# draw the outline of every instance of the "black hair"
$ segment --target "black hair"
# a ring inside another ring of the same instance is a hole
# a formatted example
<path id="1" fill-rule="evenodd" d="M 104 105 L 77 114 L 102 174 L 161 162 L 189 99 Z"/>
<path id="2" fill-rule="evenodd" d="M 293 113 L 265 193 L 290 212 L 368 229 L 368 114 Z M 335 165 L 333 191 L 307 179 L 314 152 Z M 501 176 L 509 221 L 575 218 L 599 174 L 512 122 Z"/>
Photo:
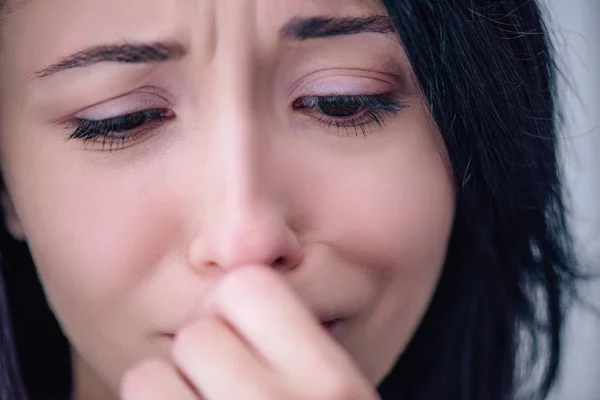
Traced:
<path id="1" fill-rule="evenodd" d="M 19 400 L 24 398 L 25 393 L 23 384 L 20 375 L 16 351 L 13 340 L 13 334 L 9 315 L 8 304 L 4 301 L 0 301 L 0 395 L 0 399 L 14 399 Z M 0 276 L 0 300 L 6 299 L 5 286 L 2 273 Z"/>
<path id="2" fill-rule="evenodd" d="M 556 378 L 560 361 L 561 335 L 567 295 L 573 287 L 576 275 L 571 240 L 568 230 L 558 153 L 558 116 L 556 104 L 556 72 L 552 47 L 539 5 L 535 0 L 382 0 L 411 63 L 434 120 L 442 133 L 450 158 L 457 191 L 456 216 L 443 273 L 429 309 L 409 345 L 378 389 L 383 399 L 504 400 L 515 398 L 519 387 L 534 377 L 523 374 L 518 360 L 541 367 L 541 377 L 526 399 L 541 399 L 546 397 Z M 0 232 L 0 250 L 6 260 L 4 268 L 11 319 L 4 313 L 0 315 L 4 337 L 9 333 L 8 322 L 12 323 L 24 382 L 31 398 L 66 398 L 71 384 L 68 343 L 47 304 L 26 245 L 13 241 L 6 232 Z M 0 387 L 7 388 L 13 383 L 13 375 L 0 374 Z M 3 340 L 1 352 L 6 356 L 13 346 Z"/>
<path id="3" fill-rule="evenodd" d="M 527 399 L 546 398 L 558 373 L 565 304 L 576 277 L 572 241 L 568 231 L 558 152 L 559 143 L 556 92 L 557 73 L 552 46 L 540 7 L 535 0 L 383 0 L 411 62 L 435 120 L 442 132 L 450 157 L 458 192 L 456 221 L 442 278 L 429 310 L 413 340 L 380 389 L 392 398 L 422 399 L 503 400 L 515 398 L 519 386 L 534 378 L 535 365 L 542 370 L 537 391 L 524 394 Z M 526 349 L 529 356 L 520 358 L 533 364 L 520 369 L 517 361 Z M 525 369 L 530 375 L 517 374 Z"/>

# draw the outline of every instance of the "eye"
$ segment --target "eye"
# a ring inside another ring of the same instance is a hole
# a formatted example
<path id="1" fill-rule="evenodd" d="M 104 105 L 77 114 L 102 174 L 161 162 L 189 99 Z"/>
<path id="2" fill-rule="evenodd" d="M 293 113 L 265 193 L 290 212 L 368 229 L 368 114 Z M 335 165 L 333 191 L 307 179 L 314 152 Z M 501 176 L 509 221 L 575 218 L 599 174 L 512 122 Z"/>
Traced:
<path id="1" fill-rule="evenodd" d="M 316 120 L 327 128 L 334 127 L 340 129 L 344 129 L 358 136 L 359 132 L 366 136 L 368 128 L 372 123 L 382 127 L 386 118 L 389 114 L 396 114 L 406 107 L 391 94 L 382 94 L 347 96 L 319 96 L 303 97 L 294 101 L 292 108 L 296 111 L 303 112 Z"/>
<path id="2" fill-rule="evenodd" d="M 317 102 L 317 106 L 319 110 L 324 114 L 329 116 L 341 118 L 351 116 L 357 113 L 361 110 L 361 106 L 357 104 L 345 104 L 334 99 L 324 98 Z"/>
<path id="3" fill-rule="evenodd" d="M 108 119 L 100 120 L 93 120 L 80 118 L 76 118 L 68 123 L 69 127 L 76 130 L 66 140 L 80 139 L 85 143 L 100 143 L 103 151 L 108 147 L 110 151 L 125 147 L 127 143 L 136 140 L 149 133 L 164 122 L 175 118 L 175 114 L 172 110 L 161 108 L 140 111 Z"/>

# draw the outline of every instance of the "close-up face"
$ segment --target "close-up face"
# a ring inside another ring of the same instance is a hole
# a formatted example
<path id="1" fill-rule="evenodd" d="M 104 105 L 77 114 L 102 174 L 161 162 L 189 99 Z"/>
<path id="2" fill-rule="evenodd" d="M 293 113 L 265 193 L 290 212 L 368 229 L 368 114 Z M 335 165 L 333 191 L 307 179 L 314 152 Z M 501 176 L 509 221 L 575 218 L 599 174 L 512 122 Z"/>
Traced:
<path id="1" fill-rule="evenodd" d="M 124 371 L 146 357 L 167 355 L 173 334 L 192 319 L 208 293 L 228 273 L 247 264 L 267 264 L 280 273 L 319 321 L 339 320 L 331 334 L 375 385 L 388 373 L 414 333 L 432 297 L 444 263 L 455 210 L 454 189 L 444 143 L 424 101 L 402 46 L 387 23 L 385 10 L 378 2 L 365 0 L 32 0 L 19 3 L 2 19 L 0 50 L 0 160 L 6 189 L 3 200 L 9 232 L 29 246 L 50 305 L 72 346 L 76 361 L 91 380 L 98 379 L 116 392 Z"/>

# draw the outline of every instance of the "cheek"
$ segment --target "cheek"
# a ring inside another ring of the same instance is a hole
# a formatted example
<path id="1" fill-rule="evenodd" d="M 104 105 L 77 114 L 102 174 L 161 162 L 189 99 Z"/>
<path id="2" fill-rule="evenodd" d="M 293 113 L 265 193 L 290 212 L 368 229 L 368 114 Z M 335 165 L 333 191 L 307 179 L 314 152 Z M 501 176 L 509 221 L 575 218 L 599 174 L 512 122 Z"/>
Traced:
<path id="1" fill-rule="evenodd" d="M 346 163 L 338 161 L 330 166 L 329 172 L 320 176 L 326 176 L 316 183 L 312 191 L 319 194 L 319 223 L 337 236 L 335 240 L 352 259 L 358 259 L 375 269 L 380 279 L 388 282 L 393 277 L 410 280 L 415 277 L 435 275 L 443 262 L 454 213 L 454 190 L 442 147 L 432 139 L 432 133 L 425 129 L 429 124 L 416 125 L 401 129 L 408 134 L 401 141 L 397 141 L 375 155 L 359 160 L 355 159 Z"/>
<path id="2" fill-rule="evenodd" d="M 320 222 L 333 237 L 330 242 L 336 243 L 338 252 L 363 272 L 362 276 L 369 280 L 371 291 L 369 306 L 363 309 L 346 342 L 349 351 L 372 382 L 379 382 L 391 368 L 410 340 L 421 320 L 432 297 L 443 267 L 455 211 L 455 195 L 444 147 L 427 128 L 429 124 L 424 122 L 410 125 L 398 130 L 406 135 L 401 140 L 388 146 L 375 157 L 365 157 L 364 161 L 331 164 L 332 172 L 316 184 L 314 191 L 320 194 Z"/>
<path id="3" fill-rule="evenodd" d="M 436 153 L 425 152 L 383 157 L 362 172 L 357 172 L 348 184 L 355 187 L 343 189 L 335 195 L 340 205 L 330 204 L 328 208 L 336 211 L 323 219 L 339 234 L 338 242 L 345 256 L 366 271 L 377 294 L 370 310 L 372 321 L 380 328 L 393 321 L 401 322 L 399 329 L 408 334 L 418 322 L 420 315 L 425 309 L 442 269 L 454 213 L 454 194 L 447 172 Z"/>
<path id="4" fill-rule="evenodd" d="M 148 288 L 160 266 L 174 265 L 173 253 L 180 250 L 182 212 L 181 201 L 169 180 L 164 176 L 174 162 L 172 158 L 157 157 L 142 164 L 115 162 L 117 155 L 103 154 L 96 157 L 88 152 L 78 151 L 74 153 L 65 150 L 64 142 L 49 140 L 41 145 L 24 140 L 11 146 L 12 154 L 5 160 L 10 181 L 11 192 L 25 230 L 29 246 L 50 305 L 64 332 L 78 352 L 116 389 L 124 368 L 145 357 L 161 355 L 163 349 L 142 335 L 156 328 L 157 312 L 151 307 L 160 292 L 149 293 Z"/>
<path id="5" fill-rule="evenodd" d="M 179 209 L 171 205 L 175 200 L 167 198 L 162 194 L 167 190 L 156 177 L 158 166 L 102 173 L 102 169 L 73 159 L 49 159 L 46 155 L 29 158 L 38 160 L 20 181 L 23 185 L 19 202 L 30 248 L 51 304 L 66 330 L 94 321 L 94 326 L 120 315 L 118 311 L 135 292 L 167 253 L 173 239 L 177 236 L 172 214 Z"/>

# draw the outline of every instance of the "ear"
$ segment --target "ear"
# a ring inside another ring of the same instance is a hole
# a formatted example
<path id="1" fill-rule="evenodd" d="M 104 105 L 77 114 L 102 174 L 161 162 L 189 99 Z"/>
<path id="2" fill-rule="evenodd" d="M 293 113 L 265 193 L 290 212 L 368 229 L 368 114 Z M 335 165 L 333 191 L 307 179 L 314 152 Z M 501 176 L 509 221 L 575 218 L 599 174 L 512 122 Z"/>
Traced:
<path id="1" fill-rule="evenodd" d="M 12 199 L 5 189 L 0 193 L 0 200 L 4 216 L 4 220 L 5 228 L 12 237 L 16 240 L 21 241 L 25 241 L 25 234 L 23 226 L 19 217 L 16 212 Z"/>

